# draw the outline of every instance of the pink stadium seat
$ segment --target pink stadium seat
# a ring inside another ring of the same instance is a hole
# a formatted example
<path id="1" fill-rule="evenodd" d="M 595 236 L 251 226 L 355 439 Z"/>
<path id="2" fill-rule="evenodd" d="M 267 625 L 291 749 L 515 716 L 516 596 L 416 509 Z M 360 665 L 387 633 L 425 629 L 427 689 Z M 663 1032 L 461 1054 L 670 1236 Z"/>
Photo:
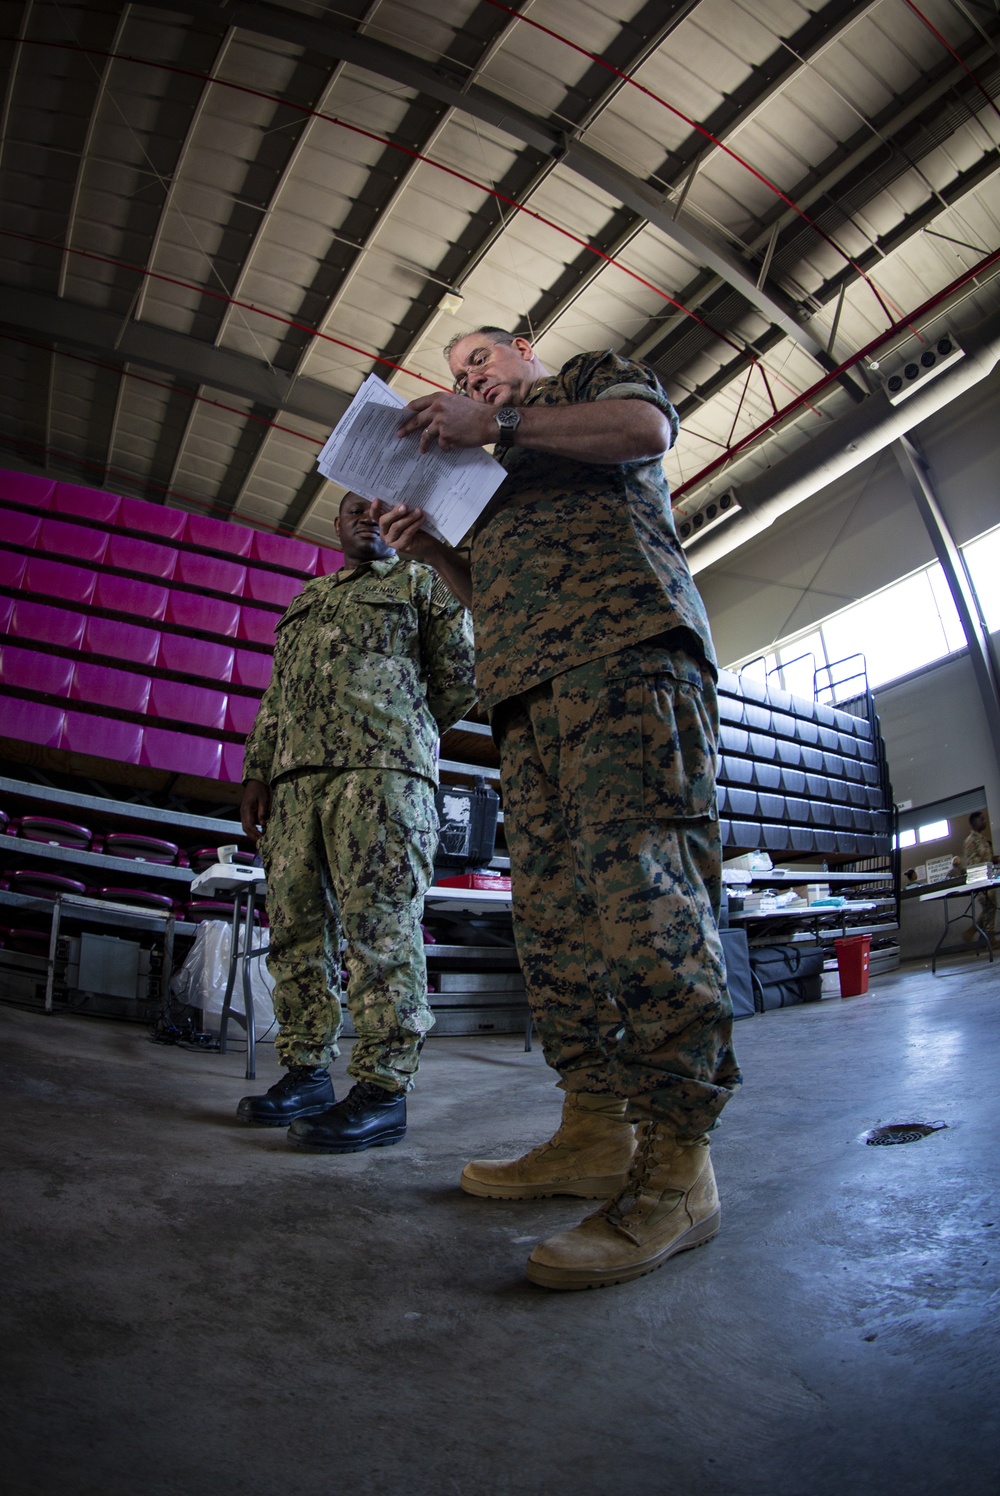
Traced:
<path id="1" fill-rule="evenodd" d="M 194 899 L 185 904 L 183 918 L 186 923 L 197 924 L 212 920 L 223 921 L 228 924 L 232 917 L 232 899 L 219 898 L 214 900 Z M 259 923 L 260 913 L 255 907 L 254 914 L 254 922 Z"/>
<path id="2" fill-rule="evenodd" d="M 22 586 L 24 590 L 33 592 L 56 601 L 86 604 L 91 602 L 94 595 L 97 576 L 92 570 L 57 561 L 48 561 L 35 555 L 29 558 Z"/>
<path id="3" fill-rule="evenodd" d="M 229 684 L 231 677 L 235 652 L 234 647 L 180 634 L 163 633 L 156 667 L 159 672 L 175 672 L 198 676 L 207 681 Z"/>
<path id="4" fill-rule="evenodd" d="M 177 581 L 189 589 L 198 590 L 207 589 L 235 597 L 242 596 L 247 570 L 245 566 L 219 557 L 183 551 L 178 554 L 177 566 L 175 574 Z"/>
<path id="5" fill-rule="evenodd" d="M 40 508 L 49 508 L 56 489 L 56 481 L 42 477 L 9 470 L 0 470 L 0 498 Z"/>
<path id="6" fill-rule="evenodd" d="M 327 575 L 342 568 L 343 564 L 343 553 L 337 550 L 321 547 L 320 546 L 315 574 L 319 576 Z"/>
<path id="7" fill-rule="evenodd" d="M 151 682 L 149 677 L 96 664 L 82 662 L 75 665 L 69 699 L 117 711 L 143 713 L 146 709 Z"/>
<path id="8" fill-rule="evenodd" d="M 273 658 L 271 654 L 262 652 L 236 649 L 235 653 L 232 676 L 233 683 L 244 685 L 262 693 L 266 689 L 271 677 L 273 666 Z"/>
<path id="9" fill-rule="evenodd" d="M 89 617 L 86 621 L 83 647 L 92 654 L 135 663 L 151 669 L 155 663 L 160 645 L 160 636 L 158 632 L 135 625 L 100 617 Z"/>
<path id="10" fill-rule="evenodd" d="M 226 694 L 201 687 L 158 678 L 152 682 L 148 704 L 148 714 L 152 717 L 164 717 L 178 722 L 210 728 L 221 728 L 225 719 L 227 698 Z"/>
<path id="11" fill-rule="evenodd" d="M 273 647 L 275 640 L 275 629 L 280 617 L 278 613 L 248 606 L 244 606 L 240 611 L 238 634 L 239 638 Z"/>
<path id="12" fill-rule="evenodd" d="M 29 702 L 4 696 L 0 716 L 0 736 L 18 741 L 53 747 L 58 746 L 66 715 L 65 711 L 61 708 Z"/>
<path id="13" fill-rule="evenodd" d="M 31 549 L 35 547 L 42 525 L 42 516 L 36 513 L 26 513 L 21 511 L 4 509 L 0 514 L 0 536 L 5 545 L 21 547 Z"/>
<path id="14" fill-rule="evenodd" d="M 0 648 L 0 683 L 14 692 L 33 691 L 65 699 L 69 692 L 74 668 L 73 661 L 60 656 L 3 644 Z"/>
<path id="15" fill-rule="evenodd" d="M 101 490 L 62 482 L 58 482 L 50 507 L 57 513 L 79 515 L 99 522 L 106 526 L 114 526 L 121 503 L 121 497 Z"/>
<path id="16" fill-rule="evenodd" d="M 96 566 L 101 564 L 108 546 L 108 533 L 101 529 L 80 525 L 46 516 L 42 524 L 38 549 L 53 557 L 62 557 Z"/>
<path id="17" fill-rule="evenodd" d="M 167 606 L 166 621 L 182 629 L 231 637 L 236 636 L 240 617 L 240 605 L 236 602 L 206 597 L 199 594 L 174 589 L 170 594 Z"/>
<path id="18" fill-rule="evenodd" d="M 241 784 L 243 779 L 244 757 L 244 749 L 242 745 L 232 744 L 223 744 L 222 750 L 221 779 L 227 782 Z"/>
<path id="19" fill-rule="evenodd" d="M 65 719 L 58 745 L 61 749 L 74 753 L 134 764 L 138 763 L 143 731 L 141 726 L 87 713 L 70 711 L 64 713 Z"/>
<path id="20" fill-rule="evenodd" d="M 7 929 L 3 937 L 2 943 L 9 949 L 25 954 L 47 957 L 49 945 L 49 933 L 45 931 L 22 929 Z"/>
<path id="21" fill-rule="evenodd" d="M 222 751 L 220 743 L 186 733 L 148 727 L 143 730 L 139 764 L 173 772 L 217 779 L 220 771 Z"/>
<path id="22" fill-rule="evenodd" d="M 317 563 L 318 549 L 316 545 L 287 536 L 254 530 L 250 555 L 254 559 L 312 575 Z"/>
<path id="23" fill-rule="evenodd" d="M 72 848 L 78 850 L 91 850 L 94 834 L 85 826 L 47 817 L 27 815 L 11 823 L 10 835 L 16 834 L 24 840 Z"/>
<path id="24" fill-rule="evenodd" d="M 168 914 L 174 911 L 174 902 L 170 896 L 146 890 L 126 887 L 104 886 L 97 890 L 98 897 L 114 903 L 124 903 L 138 907 Z"/>
<path id="25" fill-rule="evenodd" d="M 9 627 L 10 635 L 15 638 L 44 642 L 65 649 L 77 649 L 81 648 L 88 617 L 73 610 L 33 602 L 20 598 L 13 601 Z"/>
<path id="26" fill-rule="evenodd" d="M 8 879 L 10 890 L 27 896 L 55 900 L 61 894 L 70 894 L 85 895 L 88 889 L 83 882 L 58 875 L 30 870 L 17 870 L 10 873 Z"/>
<path id="27" fill-rule="evenodd" d="M 301 578 L 250 568 L 247 575 L 243 593 L 245 598 L 286 607 L 293 597 L 300 592 L 304 583 Z"/>
<path id="28" fill-rule="evenodd" d="M 22 586 L 27 567 L 27 557 L 12 552 L 0 551 L 0 585 L 15 590 Z"/>
<path id="29" fill-rule="evenodd" d="M 228 699 L 228 705 L 225 720 L 225 729 L 246 735 L 253 725 L 259 705 L 259 699 L 255 697 L 242 696 L 231 694 Z"/>
<path id="30" fill-rule="evenodd" d="M 123 496 L 116 523 L 120 529 L 138 530 L 176 541 L 181 539 L 184 533 L 188 516 L 185 512 L 166 506 Z"/>
<path id="31" fill-rule="evenodd" d="M 166 613 L 168 598 L 168 588 L 130 578 L 105 573 L 98 576 L 94 597 L 95 604 L 106 611 L 124 613 L 155 621 L 163 619 Z"/>
<path id="32" fill-rule="evenodd" d="M 244 557 L 249 555 L 255 531 L 231 522 L 197 514 L 188 514 L 185 540 L 192 545 L 234 556 Z"/>
<path id="33" fill-rule="evenodd" d="M 111 534 L 104 563 L 110 566 L 138 573 L 147 578 L 169 579 L 173 577 L 177 561 L 177 553 L 170 545 L 162 545 L 122 534 Z"/>
<path id="34" fill-rule="evenodd" d="M 0 596 L 0 634 L 6 635 L 12 632 L 11 623 L 14 611 L 15 605 L 14 599 L 7 597 Z"/>
<path id="35" fill-rule="evenodd" d="M 176 865 L 179 849 L 177 845 L 166 840 L 129 832 L 106 834 L 104 848 L 106 855 L 166 865 Z"/>

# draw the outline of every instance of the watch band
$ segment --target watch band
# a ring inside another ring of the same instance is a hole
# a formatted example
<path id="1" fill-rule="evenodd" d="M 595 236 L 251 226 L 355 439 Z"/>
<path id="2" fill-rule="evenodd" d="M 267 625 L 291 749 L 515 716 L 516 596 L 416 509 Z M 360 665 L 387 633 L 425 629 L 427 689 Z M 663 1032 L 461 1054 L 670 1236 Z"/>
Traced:
<path id="1" fill-rule="evenodd" d="M 498 437 L 495 445 L 504 451 L 513 444 L 516 432 L 521 420 L 519 411 L 514 406 L 505 406 L 498 409 L 494 416 L 498 429 Z"/>

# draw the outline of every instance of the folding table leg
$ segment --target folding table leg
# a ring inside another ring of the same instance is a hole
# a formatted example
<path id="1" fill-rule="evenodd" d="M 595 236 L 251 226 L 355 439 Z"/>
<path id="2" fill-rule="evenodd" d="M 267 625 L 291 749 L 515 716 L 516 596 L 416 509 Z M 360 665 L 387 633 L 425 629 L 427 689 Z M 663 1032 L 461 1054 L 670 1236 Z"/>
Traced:
<path id="1" fill-rule="evenodd" d="M 238 889 L 234 895 L 229 966 L 226 988 L 220 1018 L 219 1051 L 222 1054 L 226 1053 L 227 1041 L 227 1032 L 232 998 L 239 955 L 238 940 L 241 903 L 241 893 Z"/>

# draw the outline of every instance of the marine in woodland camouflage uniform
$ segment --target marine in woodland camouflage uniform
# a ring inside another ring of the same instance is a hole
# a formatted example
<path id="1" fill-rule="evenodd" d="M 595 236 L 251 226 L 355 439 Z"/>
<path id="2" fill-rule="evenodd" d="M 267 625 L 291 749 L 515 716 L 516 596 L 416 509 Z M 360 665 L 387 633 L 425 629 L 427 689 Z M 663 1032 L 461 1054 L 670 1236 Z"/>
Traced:
<path id="1" fill-rule="evenodd" d="M 276 1048 L 284 1067 L 325 1066 L 339 1053 L 341 938 L 346 936 L 347 1004 L 358 1036 L 348 1069 L 353 1078 L 399 1093 L 410 1089 L 423 1037 L 434 1022 L 426 998 L 426 965 L 419 921 L 437 844 L 436 800 L 438 735 L 463 715 L 475 698 L 470 617 L 429 567 L 389 554 L 309 583 L 289 606 L 277 628 L 273 676 L 246 744 L 245 778 L 270 785 L 271 803 L 260 844 L 267 876 L 267 905 L 271 925 L 268 964 L 275 981 L 274 1004 L 280 1027 Z"/>
<path id="2" fill-rule="evenodd" d="M 471 566 L 480 701 L 489 708 L 501 753 L 505 828 L 512 866 L 515 933 L 535 1022 L 546 1055 L 565 1089 L 629 1097 L 630 1116 L 665 1118 L 682 1137 L 710 1130 L 740 1077 L 732 1047 L 732 1015 L 717 924 L 721 853 L 715 794 L 717 741 L 716 665 L 706 615 L 675 532 L 661 457 L 617 463 L 582 461 L 519 445 L 498 454 L 509 474 L 473 531 Z M 651 369 L 606 351 L 574 357 L 558 374 L 539 378 L 517 408 L 640 400 L 654 404 L 677 436 L 677 415 Z"/>
<path id="3" fill-rule="evenodd" d="M 516 1159 L 473 1159 L 462 1172 L 461 1187 L 471 1194 L 512 1200 L 562 1194 L 612 1199 L 575 1227 L 535 1246 L 528 1260 L 528 1277 L 547 1288 L 583 1288 L 630 1280 L 712 1237 L 721 1219 L 707 1135 L 740 1077 L 732 1047 L 732 1014 L 717 923 L 721 852 L 715 793 L 717 722 L 716 669 L 707 620 L 674 529 L 661 456 L 677 434 L 677 416 L 652 370 L 607 351 L 581 355 L 550 376 L 528 340 L 488 328 L 458 338 L 447 351 L 457 393 L 412 401 L 398 433 L 418 432 L 421 449 L 473 446 L 498 433 L 507 476 L 473 532 L 470 566 L 420 528 L 421 516 L 394 509 L 381 519 L 383 533 L 400 548 L 430 561 L 475 613 L 478 683 L 500 747 L 505 826 L 511 859 L 517 947 L 544 1052 L 566 1094 L 560 1128 L 550 1140 Z"/>

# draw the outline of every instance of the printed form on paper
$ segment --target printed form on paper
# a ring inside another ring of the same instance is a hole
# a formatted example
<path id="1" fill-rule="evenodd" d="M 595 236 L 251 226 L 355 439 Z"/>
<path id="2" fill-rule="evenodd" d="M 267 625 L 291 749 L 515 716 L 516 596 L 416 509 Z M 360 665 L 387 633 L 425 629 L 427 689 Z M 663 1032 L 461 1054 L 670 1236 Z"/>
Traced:
<path id="1" fill-rule="evenodd" d="M 436 446 L 421 454 L 417 434 L 396 438 L 401 411 L 407 403 L 377 376 L 369 374 L 317 458 L 320 471 L 328 478 L 367 499 L 380 499 L 388 508 L 398 503 L 424 510 L 426 530 L 452 545 L 458 544 L 506 477 L 505 468 L 481 448 L 442 450 Z"/>

